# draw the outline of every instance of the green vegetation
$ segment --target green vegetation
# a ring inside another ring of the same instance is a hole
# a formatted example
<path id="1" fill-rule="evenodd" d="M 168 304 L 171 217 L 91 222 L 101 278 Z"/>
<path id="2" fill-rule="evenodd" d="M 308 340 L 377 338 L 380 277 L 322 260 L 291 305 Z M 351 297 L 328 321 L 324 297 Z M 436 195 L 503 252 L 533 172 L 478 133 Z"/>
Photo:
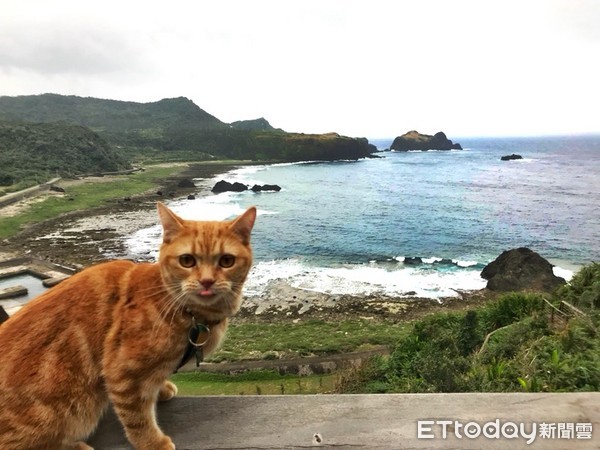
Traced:
<path id="1" fill-rule="evenodd" d="M 150 103 L 141 103 L 52 94 L 11 97 L 5 96 L 0 97 L 0 120 L 19 120 L 38 123 L 59 122 L 82 125 L 98 132 L 121 133 L 136 130 L 158 130 L 168 128 L 227 128 L 228 126 L 198 107 L 189 99 L 182 97 L 162 100 Z"/>
<path id="2" fill-rule="evenodd" d="M 369 349 L 377 345 L 386 345 L 391 347 L 410 330 L 410 325 L 362 320 L 347 320 L 336 322 L 329 322 L 318 320 L 309 320 L 296 323 L 250 323 L 232 324 L 221 349 L 207 358 L 207 362 L 239 361 L 246 360 L 290 358 L 306 356 L 335 354 Z M 174 374 L 172 379 L 177 385 L 181 395 L 193 395 L 306 394 L 329 393 L 334 391 L 340 380 L 340 374 L 316 375 L 312 376 L 284 375 L 271 371 L 254 371 L 233 375 L 196 372 Z"/>
<path id="3" fill-rule="evenodd" d="M 264 118 L 258 118 L 260 119 L 249 120 L 235 121 L 230 124 L 232 128 L 237 129 L 243 130 L 266 131 L 283 131 L 283 130 L 272 127 L 270 123 Z"/>
<path id="4" fill-rule="evenodd" d="M 228 334 L 221 349 L 208 358 L 208 362 L 236 361 L 252 359 L 272 359 L 333 354 L 364 350 L 380 345 L 392 346 L 402 337 L 407 334 L 410 328 L 409 324 L 400 324 L 355 319 L 336 322 L 327 322 L 319 320 L 310 320 L 297 323 L 250 323 L 232 324 L 228 330 Z"/>
<path id="5" fill-rule="evenodd" d="M 96 207 L 115 199 L 140 194 L 154 187 L 158 180 L 162 180 L 181 170 L 181 166 L 162 167 L 156 166 L 150 166 L 147 170 L 129 175 L 119 176 L 113 181 L 98 183 L 85 183 L 68 188 L 68 196 L 60 197 L 49 197 L 41 202 L 33 203 L 24 213 L 11 217 L 0 217 L 0 238 L 5 238 L 15 235 L 24 225 L 36 223 L 59 216 L 64 213 Z"/>
<path id="6" fill-rule="evenodd" d="M 172 376 L 172 381 L 176 383 L 179 391 L 179 395 L 273 395 L 296 394 L 316 394 L 332 392 L 338 379 L 337 375 L 316 375 L 300 377 L 293 375 L 282 375 L 273 371 L 253 371 L 235 375 L 229 375 L 200 372 L 179 373 Z"/>
<path id="7" fill-rule="evenodd" d="M 529 391 L 597 391 L 600 387 L 600 339 L 598 332 L 600 317 L 597 307 L 600 301 L 600 264 L 593 264 L 581 270 L 567 286 L 561 288 L 550 302 L 557 308 L 563 300 L 581 309 L 581 313 L 575 311 L 568 321 L 545 301 L 541 294 L 511 293 L 479 309 L 455 313 L 435 314 L 416 322 L 411 332 L 400 340 L 389 358 L 380 357 L 372 359 L 360 369 L 345 377 L 339 385 L 339 392 L 480 392 Z M 566 306 L 561 310 L 574 311 Z"/>
<path id="8" fill-rule="evenodd" d="M 87 127 L 108 143 L 124 162 L 200 161 L 215 159 L 228 159 L 284 161 L 355 159 L 367 157 L 376 149 L 365 140 L 340 136 L 336 134 L 312 135 L 289 133 L 271 127 L 265 119 L 236 122 L 230 125 L 220 121 L 197 106 L 190 100 L 182 97 L 145 104 L 50 94 L 32 96 L 0 97 L 0 120 L 16 122 L 39 123 L 50 123 L 58 127 L 57 123 Z M 21 145 L 27 152 L 28 157 L 19 159 L 19 152 L 11 151 L 14 157 L 9 168 L 0 174 L 0 183 L 11 184 L 28 178 L 48 180 L 47 173 L 53 173 L 70 161 L 71 157 L 52 151 L 38 145 L 37 139 L 31 138 L 29 143 Z M 18 172 L 18 167 L 28 167 L 30 158 L 37 158 L 46 163 L 29 173 Z M 72 131 L 64 132 L 57 130 L 53 139 L 57 143 L 67 140 Z M 79 172 L 83 170 L 66 167 L 66 171 Z M 0 156 L 5 151 L 0 143 Z M 14 143 L 8 139 L 9 146 Z"/>
<path id="9" fill-rule="evenodd" d="M 79 174 L 117 171 L 130 168 L 129 163 L 96 134 L 81 126 L 58 124 L 6 123 L 0 121 L 0 186 L 8 186 L 15 191 L 33 185 L 45 182 L 59 176 L 70 176 Z"/>

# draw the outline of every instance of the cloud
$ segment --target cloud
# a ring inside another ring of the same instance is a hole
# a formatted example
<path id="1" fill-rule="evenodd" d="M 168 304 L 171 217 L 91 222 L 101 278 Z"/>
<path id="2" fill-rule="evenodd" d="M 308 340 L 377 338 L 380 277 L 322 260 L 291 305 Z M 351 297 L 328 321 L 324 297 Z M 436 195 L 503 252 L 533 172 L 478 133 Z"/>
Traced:
<path id="1" fill-rule="evenodd" d="M 594 42 L 600 42 L 600 3 L 596 0 L 554 0 L 554 19 L 555 23 L 583 41 Z"/>
<path id="2" fill-rule="evenodd" d="M 45 27 L 24 31 L 20 31 L 18 26 L 4 27 L 0 35 L 0 67 L 9 70 L 13 69 L 51 75 L 61 74 L 98 75 L 121 71 L 125 68 L 145 64 L 143 53 L 134 45 L 135 41 L 125 40 L 116 33 L 105 30 L 69 24 L 69 25 Z"/>
<path id="3" fill-rule="evenodd" d="M 264 116 L 275 126 L 294 131 L 317 132 L 337 131 L 349 135 L 386 136 L 416 128 L 424 132 L 443 130 L 451 134 L 513 134 L 597 129 L 591 112 L 600 99 L 596 80 L 600 75 L 600 64 L 594 56 L 599 50 L 600 3 L 593 0 L 506 0 L 497 3 L 478 0 L 408 0 L 404 1 L 364 0 L 186 0 L 131 2 L 119 0 L 2 0 L 0 23 L 0 96 L 51 92 L 135 101 L 155 101 L 165 97 L 186 96 L 224 122 Z"/>

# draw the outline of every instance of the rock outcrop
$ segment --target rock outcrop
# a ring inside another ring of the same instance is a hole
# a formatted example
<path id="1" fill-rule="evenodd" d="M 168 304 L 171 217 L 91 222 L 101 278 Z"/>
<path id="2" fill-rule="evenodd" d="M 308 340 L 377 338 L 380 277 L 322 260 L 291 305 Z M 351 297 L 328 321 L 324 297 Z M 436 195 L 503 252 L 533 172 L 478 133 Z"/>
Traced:
<path id="1" fill-rule="evenodd" d="M 405 257 L 403 261 L 404 264 L 407 265 L 419 265 L 423 263 L 422 258 L 420 257 Z"/>
<path id="2" fill-rule="evenodd" d="M 523 157 L 521 155 L 517 154 L 513 154 L 509 155 L 506 155 L 501 157 L 502 162 L 503 161 L 516 160 L 523 159 Z"/>
<path id="3" fill-rule="evenodd" d="M 525 247 L 504 251 L 499 257 L 484 268 L 481 273 L 481 277 L 488 280 L 487 288 L 493 291 L 503 291 L 501 292 L 513 291 L 532 290 L 549 292 L 566 283 L 565 279 L 555 276 L 552 269 L 554 267 L 545 259 L 537 253 Z"/>
<path id="4" fill-rule="evenodd" d="M 194 183 L 191 179 L 180 179 L 176 186 L 179 188 L 192 188 L 192 189 L 196 187 Z"/>
<path id="5" fill-rule="evenodd" d="M 390 149 L 394 151 L 400 151 L 419 150 L 423 151 L 430 150 L 442 150 L 463 149 L 459 143 L 454 143 L 446 137 L 446 136 L 443 132 L 439 132 L 434 135 L 433 136 L 419 133 L 413 130 L 401 136 L 396 137 L 391 145 Z"/>
<path id="6" fill-rule="evenodd" d="M 224 180 L 218 181 L 212 189 L 212 193 L 233 192 L 243 192 L 249 189 L 247 185 L 237 182 L 231 183 Z M 259 185 L 256 184 L 250 189 L 254 192 L 272 191 L 277 192 L 281 191 L 281 187 L 277 185 L 269 185 L 271 184 Z"/>
<path id="7" fill-rule="evenodd" d="M 282 188 L 278 185 L 269 185 L 271 184 L 259 185 L 256 184 L 250 189 L 255 192 L 272 191 L 279 192 Z"/>
<path id="8" fill-rule="evenodd" d="M 242 192 L 248 190 L 248 186 L 238 182 L 231 183 L 224 180 L 219 180 L 214 186 L 211 191 L 214 193 L 231 192 Z"/>

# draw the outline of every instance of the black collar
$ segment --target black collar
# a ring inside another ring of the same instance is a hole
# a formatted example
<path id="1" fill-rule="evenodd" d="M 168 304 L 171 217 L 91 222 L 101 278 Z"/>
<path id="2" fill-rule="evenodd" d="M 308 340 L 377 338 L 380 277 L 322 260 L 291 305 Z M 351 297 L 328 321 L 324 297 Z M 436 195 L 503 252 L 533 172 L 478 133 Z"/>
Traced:
<path id="1" fill-rule="evenodd" d="M 222 321 L 207 321 L 203 323 L 198 323 L 192 314 L 192 324 L 188 332 L 188 343 L 181 360 L 175 371 L 175 373 L 182 367 L 189 362 L 193 355 L 195 354 L 196 358 L 196 367 L 198 367 L 204 358 L 203 348 L 210 338 L 211 328 L 219 324 Z M 199 341 L 200 334 L 206 334 L 205 338 Z"/>

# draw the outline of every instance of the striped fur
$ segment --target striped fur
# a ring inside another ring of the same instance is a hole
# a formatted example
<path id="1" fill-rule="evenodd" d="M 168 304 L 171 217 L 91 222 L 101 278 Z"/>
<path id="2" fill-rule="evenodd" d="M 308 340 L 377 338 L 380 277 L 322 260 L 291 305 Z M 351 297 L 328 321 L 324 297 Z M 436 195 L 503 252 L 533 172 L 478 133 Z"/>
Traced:
<path id="1" fill-rule="evenodd" d="M 83 442 L 94 430 L 104 411 L 112 403 L 123 425 L 129 440 L 136 449 L 175 449 L 171 439 L 160 431 L 155 418 L 155 403 L 173 398 L 178 389 L 168 379 L 178 364 L 186 346 L 193 315 L 198 322 L 219 322 L 211 331 L 203 352 L 209 353 L 217 347 L 226 330 L 228 319 L 240 309 L 242 287 L 252 263 L 250 235 L 256 215 L 256 208 L 251 208 L 235 220 L 222 222 L 184 221 L 159 202 L 158 210 L 164 229 L 158 264 L 138 264 L 128 261 L 114 261 L 93 266 L 73 276 L 30 302 L 0 327 L 0 450 L 41 450 L 90 449 Z M 191 255 L 195 265 L 189 267 L 190 259 L 180 255 Z"/>

